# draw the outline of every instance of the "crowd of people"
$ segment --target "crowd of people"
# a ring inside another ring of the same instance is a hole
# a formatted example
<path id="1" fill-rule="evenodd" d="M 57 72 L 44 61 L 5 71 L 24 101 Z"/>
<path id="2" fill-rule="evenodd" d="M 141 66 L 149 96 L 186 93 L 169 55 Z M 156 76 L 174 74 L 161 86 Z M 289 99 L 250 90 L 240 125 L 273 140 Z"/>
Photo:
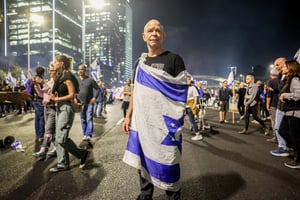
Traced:
<path id="1" fill-rule="evenodd" d="M 283 157 L 289 157 L 294 158 L 289 162 L 283 164 L 290 168 L 296 169 L 300 168 L 299 150 L 300 146 L 300 130 L 296 123 L 300 123 L 300 65 L 298 61 L 294 60 L 287 60 L 283 57 L 280 57 L 274 60 L 274 66 L 270 71 L 270 77 L 267 81 L 263 83 L 259 80 L 255 82 L 255 78 L 253 74 L 248 74 L 246 77 L 246 83 L 240 83 L 236 92 L 235 89 L 231 90 L 226 86 L 226 79 L 223 83 L 223 87 L 219 91 L 220 119 L 220 123 L 226 122 L 226 117 L 223 113 L 229 111 L 229 106 L 221 106 L 228 102 L 230 97 L 237 102 L 237 109 L 240 116 L 240 120 L 245 120 L 245 125 L 243 130 L 239 131 L 240 134 L 249 134 L 250 117 L 252 117 L 255 122 L 261 125 L 263 133 L 267 136 L 272 134 L 272 138 L 267 139 L 268 142 L 278 143 L 278 148 L 269 152 L 274 156 Z M 271 120 L 271 127 L 267 127 L 265 123 L 266 118 Z"/>
<path id="2" fill-rule="evenodd" d="M 8 99 L 10 100 L 14 100 L 16 101 L 9 102 L 3 101 L 6 99 L 1 99 L 0 106 L 0 117 L 5 117 L 8 113 L 12 113 L 17 110 L 17 115 L 19 115 L 23 113 L 27 113 L 32 111 L 31 97 L 29 96 L 23 95 L 25 96 L 18 96 L 17 98 L 12 96 Z M 29 85 L 22 85 L 21 81 L 17 80 L 15 85 L 14 87 L 5 80 L 2 80 L 0 86 L 0 91 L 3 92 L 13 92 L 22 93 L 30 95 L 27 91 L 29 90 Z"/>
<path id="3" fill-rule="evenodd" d="M 80 117 L 83 137 L 82 141 L 90 141 L 94 131 L 94 126 L 93 117 L 102 117 L 106 110 L 106 104 L 109 97 L 104 83 L 100 81 L 98 83 L 93 79 L 85 75 L 86 67 L 83 63 L 77 66 L 78 74 L 78 78 L 72 73 L 73 65 L 73 58 L 65 55 L 57 55 L 54 61 L 50 63 L 49 69 L 50 81 L 44 81 L 45 67 L 37 67 L 35 71 L 35 75 L 27 80 L 23 87 L 18 80 L 15 88 L 3 81 L 1 90 L 7 94 L 27 94 L 30 98 L 20 104 L 13 101 L 7 101 L 1 102 L 1 113 L 3 117 L 9 112 L 18 111 L 17 114 L 21 114 L 23 105 L 25 113 L 30 109 L 35 113 L 34 119 L 35 141 L 41 144 L 40 149 L 31 155 L 41 160 L 52 157 L 57 157 L 57 165 L 49 170 L 53 173 L 69 169 L 69 153 L 80 159 L 80 168 L 83 168 L 88 156 L 88 151 L 77 146 L 69 136 L 69 133 L 73 123 L 75 111 L 72 106 L 72 102 L 80 104 L 82 108 L 80 112 Z M 52 151 L 49 149 L 52 143 L 53 145 Z"/>
<path id="4" fill-rule="evenodd" d="M 270 78 L 263 82 L 260 80 L 255 81 L 255 76 L 251 73 L 246 75 L 246 82 L 240 82 L 238 88 L 233 87 L 229 89 L 227 80 L 223 81 L 221 86 L 217 92 L 217 101 L 219 112 L 219 123 L 228 123 L 226 115 L 229 110 L 230 102 L 238 107 L 236 109 L 240 116 L 240 121 L 244 120 L 244 128 L 237 133 L 241 134 L 249 134 L 250 119 L 252 118 L 251 122 L 259 124 L 264 135 L 273 137 L 267 139 L 268 142 L 278 143 L 278 148 L 270 151 L 271 155 L 279 157 L 289 157 L 294 158 L 289 162 L 283 164 L 290 168 L 300 168 L 300 159 L 298 155 L 300 148 L 300 130 L 297 125 L 300 121 L 300 71 L 300 65 L 298 61 L 292 60 L 286 60 L 283 56 L 274 60 L 274 66 L 270 71 Z M 199 130 L 198 122 L 199 102 L 203 97 L 203 90 L 201 82 L 194 82 L 188 74 L 187 83 L 189 85 L 187 99 L 186 112 L 195 135 L 191 140 L 203 140 L 203 137 Z M 271 127 L 266 126 L 266 120 L 270 120 Z"/>

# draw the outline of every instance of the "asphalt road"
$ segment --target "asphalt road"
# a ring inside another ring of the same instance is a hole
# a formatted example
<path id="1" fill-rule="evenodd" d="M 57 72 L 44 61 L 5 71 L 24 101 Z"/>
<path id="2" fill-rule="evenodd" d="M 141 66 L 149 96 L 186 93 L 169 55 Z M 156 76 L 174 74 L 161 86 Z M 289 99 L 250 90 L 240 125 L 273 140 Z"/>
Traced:
<path id="1" fill-rule="evenodd" d="M 54 200 L 58 199 L 71 200 L 134 200 L 139 193 L 139 187 L 137 171 L 122 162 L 122 158 L 128 137 L 122 133 L 120 122 L 122 114 L 120 101 L 108 106 L 106 119 L 95 119 L 95 133 L 92 140 L 94 147 L 91 151 L 86 168 L 83 170 L 79 169 L 79 160 L 71 156 L 71 170 L 51 175 L 47 170 L 56 164 L 55 159 L 51 158 L 45 161 L 38 161 L 30 155 L 39 148 L 40 144 L 34 142 L 34 113 L 18 115 L 12 113 L 4 118 L 0 118 L 0 139 L 10 135 L 21 141 L 26 148 L 24 152 L 17 152 L 8 147 L 0 150 L 0 199 L 6 200 Z M 290 158 L 279 158 L 270 155 L 269 151 L 276 148 L 276 144 L 266 142 L 266 138 L 258 124 L 251 123 L 249 135 L 241 135 L 236 132 L 243 128 L 243 123 L 233 122 L 231 112 L 228 117 L 229 123 L 223 124 L 218 123 L 218 112 L 214 109 L 208 108 L 205 119 L 207 124 L 211 124 L 212 130 L 206 129 L 203 133 L 205 137 L 203 141 L 191 141 L 192 134 L 187 122 L 183 131 L 182 182 L 182 199 L 187 200 L 220 200 L 224 199 L 243 200 L 264 200 L 268 199 L 289 200 L 300 199 L 300 171 L 287 168 L 282 164 Z M 79 144 L 82 137 L 79 117 L 76 113 L 75 122 L 71 130 L 70 136 Z M 155 200 L 164 199 L 164 191 L 156 189 L 154 195 Z M 235 118 L 239 117 L 235 113 Z"/>

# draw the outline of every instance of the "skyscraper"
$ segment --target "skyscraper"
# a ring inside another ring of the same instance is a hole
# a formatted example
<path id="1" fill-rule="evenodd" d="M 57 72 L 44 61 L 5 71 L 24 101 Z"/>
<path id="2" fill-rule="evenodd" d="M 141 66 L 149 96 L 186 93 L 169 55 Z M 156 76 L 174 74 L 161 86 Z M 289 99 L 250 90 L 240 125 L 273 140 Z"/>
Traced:
<path id="1" fill-rule="evenodd" d="M 99 8 L 92 4 L 92 0 L 3 0 L 4 23 L 2 23 L 4 28 L 0 30 L 3 35 L 3 55 L 11 61 L 8 65 L 16 64 L 31 69 L 40 66 L 48 66 L 56 54 L 65 54 L 73 57 L 75 66 L 81 63 L 86 63 L 89 68 L 92 61 L 97 60 L 99 70 L 98 71 L 99 78 L 109 86 L 118 85 L 122 85 L 126 79 L 132 77 L 132 12 L 129 0 L 103 0 L 103 6 Z M 33 20 L 33 16 L 37 16 L 43 20 Z M 99 5 L 99 1 L 96 5 Z"/>
<path id="2" fill-rule="evenodd" d="M 132 78 L 132 12 L 129 0 L 104 0 L 102 5 L 99 4 L 95 5 L 86 3 L 85 8 L 85 47 L 86 51 L 85 61 L 88 65 L 96 59 L 97 59 L 100 66 L 100 77 L 107 85 L 117 85 L 122 84 L 128 78 Z"/>
<path id="3" fill-rule="evenodd" d="M 82 62 L 82 5 L 81 0 L 66 0 L 62 1 L 58 0 L 31 0 L 27 1 L 19 0 L 4 0 L 6 7 L 4 8 L 6 15 L 6 27 L 4 32 L 6 37 L 5 44 L 7 48 L 6 56 L 15 59 L 15 62 L 21 66 L 29 66 L 33 68 L 40 65 L 44 66 L 48 66 L 49 62 L 53 59 L 56 54 L 66 54 L 74 57 L 75 62 Z M 42 20 L 36 21 L 32 18 L 37 16 Z"/>

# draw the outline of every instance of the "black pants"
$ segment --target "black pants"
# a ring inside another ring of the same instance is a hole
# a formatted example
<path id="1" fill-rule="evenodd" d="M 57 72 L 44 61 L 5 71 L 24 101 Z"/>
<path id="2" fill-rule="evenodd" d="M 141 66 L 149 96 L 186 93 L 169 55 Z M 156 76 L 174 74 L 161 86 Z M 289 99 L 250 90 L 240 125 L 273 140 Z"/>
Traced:
<path id="1" fill-rule="evenodd" d="M 245 107 L 243 103 L 238 103 L 237 107 L 238 109 L 238 111 L 241 117 L 242 116 L 245 114 Z"/>
<path id="2" fill-rule="evenodd" d="M 137 199 L 138 200 L 152 200 L 152 198 L 154 190 L 154 185 L 145 179 L 141 176 L 141 172 L 139 169 L 138 174 L 139 172 L 140 184 L 141 192 Z M 177 190 L 179 191 L 165 191 L 166 195 L 168 200 L 180 200 L 181 194 L 181 190 Z"/>
<path id="3" fill-rule="evenodd" d="M 286 142 L 288 147 L 293 148 L 293 149 L 295 152 L 295 160 L 300 163 L 300 125 L 299 127 L 300 122 L 300 118 L 289 116 L 284 115 L 282 120 L 278 131 L 281 137 L 282 136 Z"/>
<path id="4" fill-rule="evenodd" d="M 126 117 L 126 113 L 128 109 L 129 105 L 129 102 L 125 101 L 123 101 L 122 106 L 124 119 Z"/>
<path id="5" fill-rule="evenodd" d="M 264 122 L 257 116 L 257 103 L 256 105 L 248 107 L 246 110 L 245 119 L 245 128 L 247 131 L 249 126 L 250 120 L 250 114 L 252 114 L 253 119 L 259 122 L 260 125 L 264 128 L 266 128 L 266 126 Z"/>

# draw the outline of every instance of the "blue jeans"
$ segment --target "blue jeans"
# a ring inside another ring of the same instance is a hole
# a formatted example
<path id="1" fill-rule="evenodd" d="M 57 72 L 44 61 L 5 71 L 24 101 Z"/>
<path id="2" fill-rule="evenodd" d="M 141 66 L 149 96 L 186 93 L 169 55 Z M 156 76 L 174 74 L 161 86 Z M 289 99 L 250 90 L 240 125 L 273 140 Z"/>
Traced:
<path id="1" fill-rule="evenodd" d="M 92 137 L 93 129 L 93 120 L 94 104 L 83 104 L 83 107 L 81 113 L 80 111 L 81 124 L 84 136 L 88 136 Z"/>
<path id="2" fill-rule="evenodd" d="M 94 114 L 98 117 L 102 116 L 103 107 L 103 103 L 105 102 L 101 101 L 103 102 L 96 102 L 94 106 Z"/>
<path id="3" fill-rule="evenodd" d="M 275 130 L 276 136 L 278 143 L 278 147 L 280 148 L 287 149 L 286 141 L 284 139 L 279 133 L 279 128 L 283 118 L 284 114 L 284 112 L 278 109 L 276 109 L 275 124 L 274 128 Z"/>
<path id="4" fill-rule="evenodd" d="M 73 110 L 71 106 L 67 104 L 65 104 L 57 107 L 56 118 L 56 137 L 55 135 L 56 142 L 57 162 L 57 167 L 68 167 L 69 165 L 69 152 L 73 155 L 78 158 L 82 158 L 85 155 L 86 151 L 77 147 L 77 146 L 69 137 L 70 130 L 73 124 L 74 118 L 74 114 Z"/>
<path id="5" fill-rule="evenodd" d="M 32 104 L 34 108 L 35 112 L 35 131 L 36 137 L 41 138 L 45 137 L 44 136 L 45 128 L 44 111 L 44 107 L 42 103 L 42 101 L 32 101 Z"/>
<path id="6" fill-rule="evenodd" d="M 193 128 L 193 129 L 195 132 L 195 133 L 199 132 L 199 129 L 197 123 L 195 122 L 195 118 L 193 113 L 192 112 L 191 108 L 186 108 L 186 111 L 189 117 L 190 123 L 192 124 Z"/>

